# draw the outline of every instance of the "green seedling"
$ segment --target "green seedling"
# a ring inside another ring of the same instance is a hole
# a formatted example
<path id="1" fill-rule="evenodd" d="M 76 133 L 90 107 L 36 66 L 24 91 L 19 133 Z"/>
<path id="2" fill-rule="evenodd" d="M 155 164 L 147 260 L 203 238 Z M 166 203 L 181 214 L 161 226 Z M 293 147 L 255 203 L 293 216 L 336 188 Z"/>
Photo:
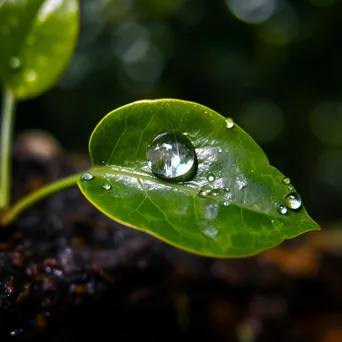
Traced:
<path id="1" fill-rule="evenodd" d="M 287 177 L 270 165 L 265 154 L 252 138 L 229 118 L 224 117 L 209 108 L 196 103 L 172 99 L 147 100 L 135 102 L 114 110 L 104 117 L 92 133 L 89 144 L 92 167 L 85 172 L 56 181 L 30 194 L 11 205 L 9 193 L 10 181 L 10 152 L 14 111 L 16 102 L 42 93 L 55 84 L 71 57 L 78 30 L 78 2 L 69 0 L 59 1 L 57 7 L 49 6 L 54 1 L 32 0 L 14 0 L 3 2 L 0 6 L 0 29 L 8 28 L 0 32 L 0 51 L 6 51 L 0 58 L 0 79 L 3 86 L 3 109 L 1 139 L 1 154 L 0 205 L 2 212 L 1 221 L 3 226 L 10 224 L 27 208 L 47 196 L 77 184 L 84 195 L 96 208 L 112 219 L 132 228 L 140 230 L 176 247 L 196 254 L 214 257 L 240 257 L 252 255 L 273 247 L 285 240 L 320 228 L 306 213 L 300 196 Z M 49 70 L 38 63 L 39 59 L 49 61 Z M 18 23 L 31 23 L 11 27 L 10 22 L 15 22 L 15 17 Z M 32 41 L 36 42 L 34 50 L 27 43 Z M 58 58 L 50 51 L 61 51 Z"/>

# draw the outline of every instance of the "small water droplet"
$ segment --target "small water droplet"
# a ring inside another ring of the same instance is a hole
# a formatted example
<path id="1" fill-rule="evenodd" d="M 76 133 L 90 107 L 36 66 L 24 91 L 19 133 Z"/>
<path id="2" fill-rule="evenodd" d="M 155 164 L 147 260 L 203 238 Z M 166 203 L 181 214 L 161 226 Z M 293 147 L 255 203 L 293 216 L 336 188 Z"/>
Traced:
<path id="1" fill-rule="evenodd" d="M 212 191 L 208 189 L 206 190 L 202 190 L 199 192 L 199 196 L 202 197 L 207 197 L 211 192 Z"/>
<path id="2" fill-rule="evenodd" d="M 283 215 L 287 214 L 288 210 L 286 206 L 284 205 L 279 205 L 278 208 L 277 207 L 279 213 Z"/>
<path id="3" fill-rule="evenodd" d="M 215 197 L 217 197 L 218 196 L 220 191 L 216 189 L 212 190 L 210 194 Z"/>
<path id="4" fill-rule="evenodd" d="M 232 118 L 228 118 L 225 120 L 226 128 L 229 129 L 230 129 L 234 127 L 234 122 Z"/>
<path id="5" fill-rule="evenodd" d="M 214 175 L 211 174 L 207 176 L 207 180 L 210 182 L 216 181 L 214 180 L 216 179 Z"/>
<path id="6" fill-rule="evenodd" d="M 230 192 L 230 188 L 229 187 L 225 187 L 224 190 L 226 192 Z"/>
<path id="7" fill-rule="evenodd" d="M 224 203 L 223 201 L 223 205 L 226 207 L 229 206 L 229 202 L 225 201 Z"/>
<path id="8" fill-rule="evenodd" d="M 182 182 L 191 180 L 195 175 L 197 171 L 197 158 L 195 150 L 190 140 L 183 134 L 179 132 L 166 132 L 158 135 L 153 139 L 147 150 L 146 154 L 148 167 L 158 177 L 175 182 Z"/>
<path id="9" fill-rule="evenodd" d="M 103 183 L 102 188 L 106 190 L 110 190 L 111 189 L 111 185 L 107 183 Z"/>
<path id="10" fill-rule="evenodd" d="M 302 202 L 301 198 L 299 194 L 295 192 L 291 192 L 293 193 L 289 193 L 285 198 L 285 203 L 288 208 L 293 210 L 297 210 L 301 207 L 302 203 Z"/>
<path id="11" fill-rule="evenodd" d="M 254 170 L 252 169 L 249 171 L 252 173 L 254 173 Z"/>
<path id="12" fill-rule="evenodd" d="M 10 58 L 9 62 L 9 66 L 14 70 L 18 70 L 22 67 L 22 63 L 21 59 L 15 56 L 14 56 Z"/>
<path id="13" fill-rule="evenodd" d="M 218 150 L 218 153 L 222 153 L 223 151 L 222 147 L 221 149 L 220 147 Z"/>
<path id="14" fill-rule="evenodd" d="M 284 177 L 282 181 L 285 185 L 289 185 L 291 183 L 290 178 L 286 177 Z"/>
<path id="15" fill-rule="evenodd" d="M 87 173 L 82 174 L 80 178 L 80 179 L 84 181 L 88 181 L 94 179 L 94 177 L 91 173 L 85 172 Z"/>
<path id="16" fill-rule="evenodd" d="M 290 185 L 287 187 L 289 191 L 293 191 L 294 188 Z"/>
<path id="17" fill-rule="evenodd" d="M 235 166 L 235 164 L 232 164 L 233 169 Z"/>

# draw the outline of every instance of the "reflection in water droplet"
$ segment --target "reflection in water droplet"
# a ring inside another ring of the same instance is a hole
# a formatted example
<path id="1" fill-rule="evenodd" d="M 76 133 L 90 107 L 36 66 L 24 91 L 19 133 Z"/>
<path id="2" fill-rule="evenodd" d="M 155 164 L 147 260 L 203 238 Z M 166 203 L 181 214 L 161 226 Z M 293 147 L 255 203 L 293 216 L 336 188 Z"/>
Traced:
<path id="1" fill-rule="evenodd" d="M 197 159 L 195 150 L 190 140 L 186 136 L 179 132 L 168 132 L 166 133 L 162 133 L 156 136 L 148 147 L 146 155 L 147 157 L 147 163 L 151 171 L 157 176 L 161 178 L 176 182 L 189 181 L 194 177 L 197 171 Z"/>
<path id="2" fill-rule="evenodd" d="M 210 182 L 216 181 L 214 180 L 216 179 L 214 175 L 210 174 L 209 176 L 208 174 L 207 180 Z"/>
<path id="3" fill-rule="evenodd" d="M 212 191 L 211 190 L 211 195 L 215 197 L 218 196 L 220 191 L 216 189 Z"/>
<path id="4" fill-rule="evenodd" d="M 107 183 L 103 183 L 102 188 L 106 190 L 110 190 L 111 189 L 111 185 Z"/>
<path id="5" fill-rule="evenodd" d="M 80 179 L 84 181 L 88 181 L 94 179 L 94 177 L 91 173 L 85 172 L 87 173 L 82 174 L 80 178 Z"/>
<path id="6" fill-rule="evenodd" d="M 301 198 L 299 194 L 295 192 L 291 192 L 293 193 L 288 194 L 285 199 L 285 203 L 288 208 L 294 210 L 296 210 L 300 208 L 302 204 L 302 202 Z"/>
<path id="7" fill-rule="evenodd" d="M 287 187 L 289 191 L 293 191 L 293 187 L 290 185 Z"/>
<path id="8" fill-rule="evenodd" d="M 277 207 L 279 213 L 283 215 L 287 214 L 288 210 L 286 206 L 282 205 L 279 205 L 278 208 Z"/>
<path id="9" fill-rule="evenodd" d="M 229 202 L 225 201 L 224 203 L 223 201 L 223 205 L 226 207 L 229 206 Z"/>
<path id="10" fill-rule="evenodd" d="M 222 153 L 223 151 L 222 147 L 221 149 L 220 147 L 218 150 L 218 153 Z"/>
<path id="11" fill-rule="evenodd" d="M 230 129 L 234 127 L 234 122 L 232 118 L 228 118 L 225 120 L 226 128 Z"/>
<path id="12" fill-rule="evenodd" d="M 18 70 L 22 67 L 22 63 L 21 59 L 17 58 L 19 57 L 14 56 L 12 57 L 11 57 L 9 61 L 9 65 L 12 69 L 17 70 Z"/>
<path id="13" fill-rule="evenodd" d="M 202 197 L 207 197 L 211 192 L 212 191 L 208 189 L 206 190 L 202 190 L 199 192 L 199 196 Z"/>
<path id="14" fill-rule="evenodd" d="M 291 181 L 290 182 L 290 178 L 286 177 L 284 177 L 282 181 L 284 184 L 289 185 Z"/>

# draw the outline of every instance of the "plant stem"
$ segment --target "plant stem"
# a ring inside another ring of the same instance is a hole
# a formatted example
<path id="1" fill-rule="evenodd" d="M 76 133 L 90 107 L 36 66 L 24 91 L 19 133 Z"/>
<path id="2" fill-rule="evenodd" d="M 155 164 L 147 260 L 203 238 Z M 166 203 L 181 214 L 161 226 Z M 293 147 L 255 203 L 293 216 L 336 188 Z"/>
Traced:
<path id="1" fill-rule="evenodd" d="M 1 223 L 5 226 L 8 225 L 17 219 L 18 216 L 24 211 L 33 205 L 37 202 L 52 194 L 66 189 L 76 185 L 79 178 L 81 174 L 75 174 L 68 177 L 58 180 L 43 187 L 31 193 L 17 201 L 13 206 L 11 206 L 1 219 Z"/>
<path id="2" fill-rule="evenodd" d="M 0 209 L 7 209 L 10 203 L 11 175 L 11 151 L 15 109 L 16 102 L 13 93 L 9 90 L 4 89 L 3 95 L 2 116 L 0 139 L 0 205 Z"/>

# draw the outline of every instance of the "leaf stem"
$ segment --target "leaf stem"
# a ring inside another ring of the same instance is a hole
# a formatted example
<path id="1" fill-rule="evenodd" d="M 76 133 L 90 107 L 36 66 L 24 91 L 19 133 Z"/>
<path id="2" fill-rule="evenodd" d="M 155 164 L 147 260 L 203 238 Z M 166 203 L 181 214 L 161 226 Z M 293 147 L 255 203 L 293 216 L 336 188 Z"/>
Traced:
<path id="1" fill-rule="evenodd" d="M 3 93 L 2 116 L 0 139 L 0 205 L 0 209 L 7 209 L 10 203 L 11 175 L 11 153 L 12 139 L 14 123 L 15 110 L 16 102 L 13 93 L 9 90 L 5 89 Z"/>
<path id="2" fill-rule="evenodd" d="M 19 215 L 24 211 L 39 201 L 50 195 L 74 186 L 76 185 L 81 173 L 78 173 L 51 183 L 31 193 L 17 201 L 13 206 L 11 206 L 1 219 L 2 226 L 10 225 L 9 224 L 16 220 Z"/>

